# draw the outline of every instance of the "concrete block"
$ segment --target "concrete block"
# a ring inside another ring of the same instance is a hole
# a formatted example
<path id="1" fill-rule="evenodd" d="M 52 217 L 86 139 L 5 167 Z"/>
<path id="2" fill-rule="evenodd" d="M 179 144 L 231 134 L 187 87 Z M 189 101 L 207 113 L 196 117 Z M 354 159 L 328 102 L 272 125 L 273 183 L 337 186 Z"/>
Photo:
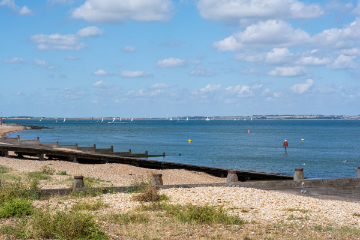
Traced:
<path id="1" fill-rule="evenodd" d="M 236 171 L 234 171 L 230 170 L 232 171 L 228 171 L 227 179 L 227 183 L 239 182 L 238 181 L 238 177 L 236 173 Z"/>
<path id="2" fill-rule="evenodd" d="M 70 156 L 70 161 L 72 161 L 74 163 L 78 163 L 77 158 L 76 156 L 72 156 L 71 158 Z"/>
<path id="3" fill-rule="evenodd" d="M 303 168 L 295 168 L 294 179 L 296 181 L 300 180 L 304 180 L 304 177 Z"/>
<path id="4" fill-rule="evenodd" d="M 162 174 L 153 174 L 152 180 L 151 183 L 153 186 L 161 186 L 163 185 Z"/>
<path id="5" fill-rule="evenodd" d="M 81 190 L 85 187 L 84 186 L 83 176 L 74 176 L 74 180 L 73 189 L 74 190 L 76 191 Z"/>

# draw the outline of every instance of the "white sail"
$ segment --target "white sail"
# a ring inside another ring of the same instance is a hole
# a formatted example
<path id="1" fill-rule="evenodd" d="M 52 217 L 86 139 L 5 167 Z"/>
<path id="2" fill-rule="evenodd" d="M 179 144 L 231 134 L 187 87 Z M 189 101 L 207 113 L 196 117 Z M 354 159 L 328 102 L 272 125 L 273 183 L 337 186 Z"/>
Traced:
<path id="1" fill-rule="evenodd" d="M 252 118 L 251 116 L 251 120 L 252 122 Z"/>
<path id="2" fill-rule="evenodd" d="M 188 120 L 188 116 L 186 120 L 187 122 Z"/>
<path id="3" fill-rule="evenodd" d="M 133 121 L 133 118 L 131 118 L 131 121 Z"/>
<path id="4" fill-rule="evenodd" d="M 207 121 L 211 120 L 207 117 L 206 120 Z"/>
<path id="5" fill-rule="evenodd" d="M 103 121 L 103 117 L 101 121 L 102 123 Z"/>
<path id="6" fill-rule="evenodd" d="M 172 121 L 172 117 L 170 117 L 170 121 Z"/>
<path id="7" fill-rule="evenodd" d="M 65 122 L 66 118 L 65 120 L 65 117 L 63 122 Z"/>
<path id="8" fill-rule="evenodd" d="M 112 122 L 116 121 L 115 120 L 115 119 L 114 117 Z"/>

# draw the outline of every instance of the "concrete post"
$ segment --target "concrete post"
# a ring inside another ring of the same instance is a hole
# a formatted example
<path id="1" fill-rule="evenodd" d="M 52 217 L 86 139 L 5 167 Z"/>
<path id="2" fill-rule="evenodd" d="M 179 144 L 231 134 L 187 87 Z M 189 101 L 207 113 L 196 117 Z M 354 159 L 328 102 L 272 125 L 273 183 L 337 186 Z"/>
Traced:
<path id="1" fill-rule="evenodd" d="M 165 157 L 165 152 L 163 152 L 163 156 Z"/>
<path id="2" fill-rule="evenodd" d="M 295 168 L 294 179 L 296 181 L 300 180 L 304 180 L 304 177 L 303 168 Z"/>
<path id="3" fill-rule="evenodd" d="M 357 174 L 357 178 L 360 178 L 360 165 L 358 168 Z"/>
<path id="4" fill-rule="evenodd" d="M 145 155 L 148 156 L 148 151 L 145 151 Z"/>
<path id="5" fill-rule="evenodd" d="M 161 186 L 163 185 L 162 174 L 153 174 L 152 180 L 151 183 L 153 186 Z"/>
<path id="6" fill-rule="evenodd" d="M 59 147 L 59 143 L 57 141 L 56 143 L 56 147 Z"/>
<path id="7" fill-rule="evenodd" d="M 75 144 L 76 150 L 78 149 L 78 143 Z"/>
<path id="8" fill-rule="evenodd" d="M 82 190 L 84 187 L 83 176 L 74 176 L 74 179 L 73 190 Z"/>
<path id="9" fill-rule="evenodd" d="M 40 161 L 44 161 L 45 160 L 44 155 L 46 154 L 39 154 L 37 155 Z"/>
<path id="10" fill-rule="evenodd" d="M 96 144 L 93 144 L 93 147 L 95 151 L 96 149 Z"/>
<path id="11" fill-rule="evenodd" d="M 18 144 L 20 144 L 20 136 L 18 134 L 17 137 Z"/>
<path id="12" fill-rule="evenodd" d="M 131 154 L 131 149 L 129 149 L 129 154 Z"/>
<path id="13" fill-rule="evenodd" d="M 113 152 L 113 146 L 110 147 L 112 152 Z"/>
<path id="14" fill-rule="evenodd" d="M 238 181 L 238 177 L 236 173 L 237 172 L 233 170 L 229 170 L 228 172 L 227 179 L 227 183 L 239 182 Z"/>

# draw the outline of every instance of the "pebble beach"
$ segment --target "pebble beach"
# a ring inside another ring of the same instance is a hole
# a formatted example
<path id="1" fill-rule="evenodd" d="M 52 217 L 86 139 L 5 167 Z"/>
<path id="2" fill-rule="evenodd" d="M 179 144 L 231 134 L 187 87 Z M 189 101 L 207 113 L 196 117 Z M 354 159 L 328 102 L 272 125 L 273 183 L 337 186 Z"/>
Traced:
<path id="1" fill-rule="evenodd" d="M 339 227 L 346 227 L 360 229 L 360 203 L 331 200 L 324 200 L 278 192 L 239 187 L 198 187 L 189 189 L 182 188 L 160 189 L 160 193 L 167 195 L 170 199 L 167 203 L 184 205 L 189 204 L 201 206 L 206 205 L 221 206 L 226 209 L 230 215 L 236 215 L 245 221 L 264 224 L 289 223 L 299 223 L 312 226 L 319 225 Z M 153 173 L 162 173 L 164 185 L 181 184 L 214 183 L 221 183 L 226 182 L 226 178 L 220 178 L 204 173 L 182 170 L 152 170 L 129 165 L 112 163 L 104 164 L 83 164 L 53 160 L 39 161 L 35 158 L 18 158 L 13 153 L 11 158 L 0 157 L 0 165 L 11 168 L 14 174 L 22 174 L 35 171 L 39 171 L 46 166 L 57 172 L 66 171 L 67 176 L 53 175 L 53 181 L 40 182 L 41 189 L 69 188 L 69 184 L 59 184 L 63 179 L 79 175 L 100 179 L 109 182 L 113 186 L 129 186 L 135 182 L 144 181 Z M 120 193 L 114 194 L 106 194 L 96 197 L 87 198 L 87 201 L 93 202 L 100 199 L 103 203 L 109 204 L 107 208 L 96 211 L 100 214 L 110 214 L 126 213 L 142 203 L 132 200 L 134 194 Z M 65 210 L 77 203 L 76 199 L 60 201 L 54 197 L 46 200 L 32 202 L 34 207 L 41 208 L 47 206 L 53 209 Z M 0 134 L 4 134 L 12 129 L 1 128 Z"/>

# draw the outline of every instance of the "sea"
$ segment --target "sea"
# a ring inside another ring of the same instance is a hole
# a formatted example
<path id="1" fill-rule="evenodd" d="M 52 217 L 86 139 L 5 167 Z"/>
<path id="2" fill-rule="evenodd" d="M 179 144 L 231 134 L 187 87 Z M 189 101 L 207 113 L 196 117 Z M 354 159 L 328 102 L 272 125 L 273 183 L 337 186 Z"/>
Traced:
<path id="1" fill-rule="evenodd" d="M 282 174 L 293 176 L 295 168 L 303 168 L 306 179 L 352 178 L 357 176 L 357 171 L 360 164 L 360 121 L 352 120 L 242 120 L 235 121 L 231 120 L 179 120 L 117 120 L 113 122 L 104 123 L 97 119 L 94 121 L 81 119 L 77 120 L 49 119 L 36 120 L 28 119 L 6 119 L 6 122 L 24 124 L 54 127 L 54 129 L 28 130 L 8 134 L 7 137 L 15 137 L 19 135 L 22 140 L 30 140 L 39 137 L 41 143 L 77 144 L 81 146 L 91 146 L 96 143 L 97 148 L 108 148 L 113 145 L 115 152 L 124 152 L 131 149 L 133 153 L 143 153 L 147 151 L 154 156 L 165 152 L 166 157 L 154 157 L 149 159 L 221 168 Z M 289 143 L 286 153 L 283 145 L 285 139 Z"/>

